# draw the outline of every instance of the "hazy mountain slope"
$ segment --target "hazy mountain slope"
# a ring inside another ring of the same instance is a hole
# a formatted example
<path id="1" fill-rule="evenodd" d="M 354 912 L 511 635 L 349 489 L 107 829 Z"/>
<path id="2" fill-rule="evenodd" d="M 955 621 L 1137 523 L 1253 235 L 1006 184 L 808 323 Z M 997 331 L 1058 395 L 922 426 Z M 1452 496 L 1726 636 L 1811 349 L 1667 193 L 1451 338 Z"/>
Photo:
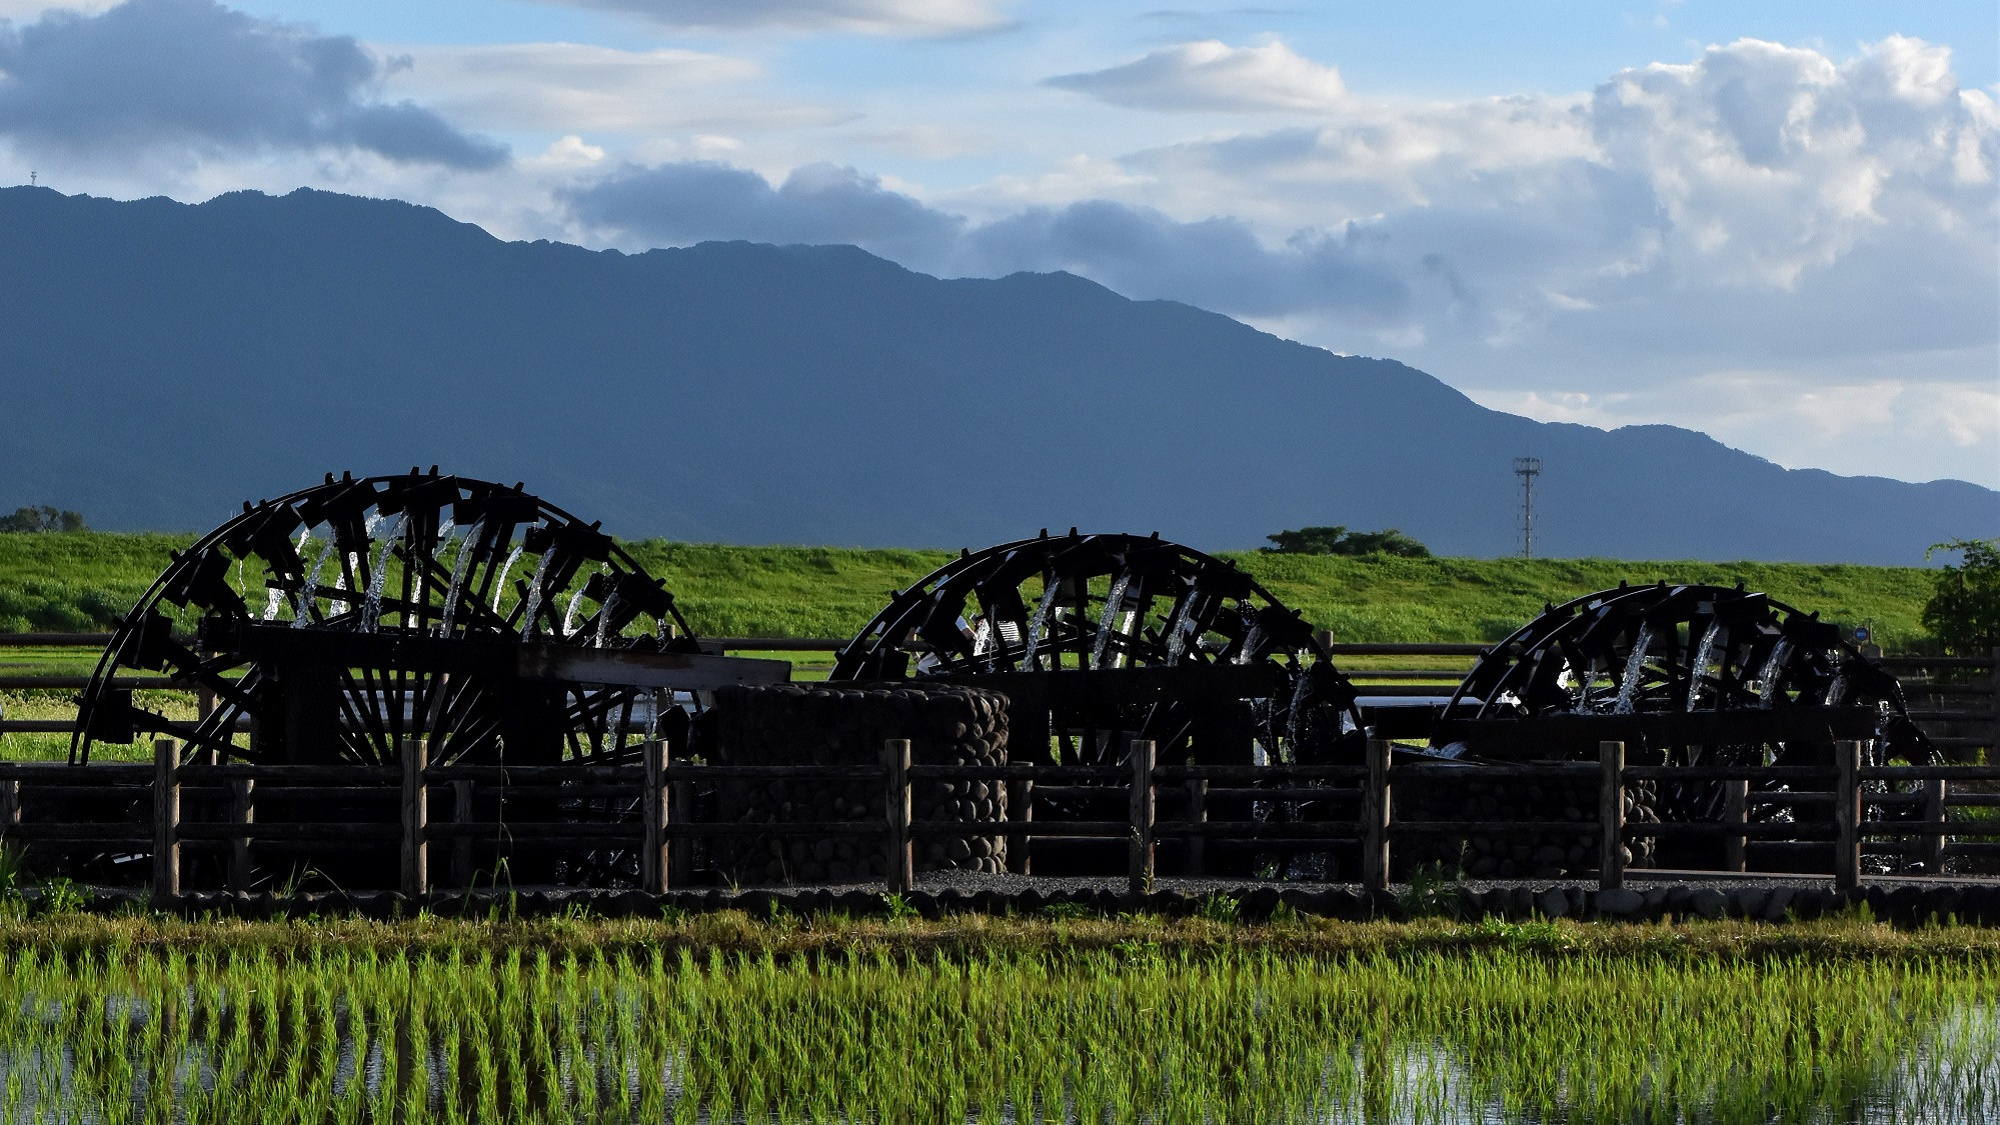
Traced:
<path id="1" fill-rule="evenodd" d="M 239 192 L 193 207 L 159 199 L 124 203 L 12 188 L 0 192 L 0 505 L 47 501 L 82 510 L 103 527 L 208 527 L 238 503 L 308 484 L 327 470 L 391 471 L 417 464 L 516 481 L 623 534 L 729 540 L 973 546 L 1051 526 L 1152 530 L 1205 547 L 1252 545 L 1278 528 L 1318 523 L 1400 527 L 1445 552 L 1492 555 L 1512 550 L 1518 514 L 1512 456 L 1543 456 L 1540 547 L 1550 554 L 1914 562 L 1931 541 L 2000 527 L 2000 494 L 1961 481 L 1918 484 L 1783 469 L 1686 430 L 1548 425 L 1484 409 L 1431 377 L 1391 361 L 1337 357 L 1181 304 L 1131 301 L 1067 274 L 940 282 L 849 248 L 716 244 L 630 256 L 546 243 L 503 243 L 427 208 L 305 191 L 281 198 Z"/>

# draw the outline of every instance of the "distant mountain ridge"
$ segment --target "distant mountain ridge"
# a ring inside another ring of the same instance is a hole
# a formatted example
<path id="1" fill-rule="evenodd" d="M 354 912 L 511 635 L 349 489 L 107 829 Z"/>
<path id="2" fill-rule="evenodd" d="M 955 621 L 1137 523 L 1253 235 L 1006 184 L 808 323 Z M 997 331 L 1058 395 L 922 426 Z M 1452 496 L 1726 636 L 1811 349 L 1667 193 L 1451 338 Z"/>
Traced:
<path id="1" fill-rule="evenodd" d="M 624 535 L 712 541 L 971 546 L 1067 526 L 1151 531 L 1209 548 L 1258 545 L 1269 532 L 1310 524 L 1401 528 L 1443 554 L 1496 555 L 1514 550 L 1519 516 L 1513 456 L 1541 456 L 1537 551 L 1548 555 L 1917 563 L 1928 543 L 2000 528 L 2000 493 L 1957 480 L 1918 484 L 1782 468 L 1683 428 L 1552 425 L 1485 409 L 1430 376 L 1393 361 L 1335 356 L 1182 304 L 1132 301 L 1067 273 L 939 281 L 851 248 L 716 243 L 628 256 L 548 242 L 507 243 L 425 207 L 304 190 L 280 198 L 239 191 L 193 206 L 162 199 L 119 202 L 20 187 L 0 191 L 0 506 L 55 502 L 106 528 L 207 528 L 248 500 L 312 484 L 326 471 L 387 472 L 418 465 L 514 482 Z"/>

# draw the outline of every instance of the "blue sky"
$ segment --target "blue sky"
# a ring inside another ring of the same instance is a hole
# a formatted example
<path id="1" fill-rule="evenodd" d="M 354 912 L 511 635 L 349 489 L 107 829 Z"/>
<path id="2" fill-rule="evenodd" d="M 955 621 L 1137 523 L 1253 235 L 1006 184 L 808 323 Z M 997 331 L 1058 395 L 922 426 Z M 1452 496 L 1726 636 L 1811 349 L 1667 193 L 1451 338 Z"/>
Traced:
<path id="1" fill-rule="evenodd" d="M 1581 3 L 1277 3 L 1224 7 L 949 0 L 235 0 L 96 0 L 65 14 L 34 0 L 0 0 L 0 177 L 121 198 L 316 187 L 425 202 L 510 239 L 544 237 L 633 250 L 717 238 L 856 243 L 915 269 L 950 276 L 1067 268 L 1134 297 L 1182 299 L 1333 351 L 1403 358 L 1499 409 L 1605 427 L 1660 421 L 1695 427 L 1783 464 L 1918 479 L 1953 476 L 2000 487 L 2000 16 L 1993 3 Z"/>

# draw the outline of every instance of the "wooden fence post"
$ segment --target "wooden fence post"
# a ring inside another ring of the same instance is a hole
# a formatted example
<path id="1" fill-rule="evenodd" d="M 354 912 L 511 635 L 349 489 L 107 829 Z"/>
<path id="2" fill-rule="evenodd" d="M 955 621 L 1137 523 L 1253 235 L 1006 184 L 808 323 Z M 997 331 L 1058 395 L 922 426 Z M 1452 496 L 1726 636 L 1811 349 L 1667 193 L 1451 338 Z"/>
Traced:
<path id="1" fill-rule="evenodd" d="M 1388 829 L 1391 821 L 1391 801 L 1390 778 L 1391 743 L 1387 740 L 1373 738 L 1371 729 L 1366 745 L 1367 777 L 1364 795 L 1364 837 L 1362 855 L 1362 882 L 1369 890 L 1381 890 L 1389 884 L 1390 854 Z"/>
<path id="2" fill-rule="evenodd" d="M 152 894 L 155 907 L 170 907 L 180 895 L 180 846 L 178 836 L 180 813 L 180 788 L 178 776 L 180 745 L 177 740 L 161 739 L 155 742 L 153 887 Z"/>
<path id="3" fill-rule="evenodd" d="M 232 892 L 247 893 L 252 879 L 250 856 L 251 840 L 246 831 L 231 838 L 230 845 L 229 883 Z M 243 831 L 255 822 L 255 780 L 247 778 L 230 781 L 231 803 L 231 824 Z"/>
<path id="4" fill-rule="evenodd" d="M 1625 743 L 1617 741 L 1600 742 L 1600 760 L 1601 774 L 1599 812 L 1600 842 L 1600 890 L 1614 890 L 1622 887 L 1624 871 L 1623 834 L 1625 824 L 1623 775 L 1625 754 Z"/>
<path id="5" fill-rule="evenodd" d="M 1942 826 L 1948 821 L 1948 782 L 1942 776 L 1924 780 L 1924 820 L 1940 826 L 1934 833 L 1922 838 L 1924 868 L 1926 875 L 1942 875 L 1947 840 L 1946 829 Z"/>
<path id="6" fill-rule="evenodd" d="M 1185 783 L 1188 796 L 1187 820 L 1194 825 L 1206 824 L 1208 819 L 1206 804 L 1210 782 L 1208 778 L 1191 778 Z M 1205 876 L 1206 836 L 1198 833 L 1186 837 L 1187 875 L 1196 877 Z"/>
<path id="7" fill-rule="evenodd" d="M 1724 869 L 1731 872 L 1743 872 L 1747 870 L 1746 837 L 1741 830 L 1748 824 L 1748 803 L 1749 781 L 1741 779 L 1723 781 L 1724 821 L 1733 830 L 1723 837 L 1725 850 Z"/>
<path id="8" fill-rule="evenodd" d="M 428 850 L 427 846 L 428 794 L 424 773 L 428 765 L 427 740 L 407 739 L 402 744 L 402 812 L 401 887 L 403 894 L 414 899 L 428 894 Z"/>
<path id="9" fill-rule="evenodd" d="M 663 894 L 669 889 L 671 861 L 666 833 L 670 814 L 667 787 L 667 762 L 668 746 L 665 741 L 650 741 L 643 745 L 644 769 L 642 812 L 644 831 L 641 858 L 642 889 L 649 894 Z"/>
<path id="10" fill-rule="evenodd" d="M 885 771 L 886 886 L 891 893 L 900 894 L 910 892 L 914 882 L 913 842 L 911 838 L 911 795 L 908 774 L 911 762 L 911 744 L 909 740 L 893 739 L 885 741 L 883 758 Z"/>
<path id="11" fill-rule="evenodd" d="M 1837 835 L 1834 869 L 1836 888 L 1842 891 L 1852 890 L 1859 885 L 1861 844 L 1860 835 L 1862 796 L 1859 780 L 1862 742 L 1854 740 L 1835 741 L 1835 754 L 1838 773 L 1838 782 L 1835 797 L 1835 812 Z"/>
<path id="12" fill-rule="evenodd" d="M 1131 890 L 1136 893 L 1150 892 L 1155 874 L 1155 791 L 1153 775 L 1156 763 L 1156 743 L 1150 740 L 1135 740 L 1130 743 L 1131 785 L 1129 799 L 1128 880 Z"/>

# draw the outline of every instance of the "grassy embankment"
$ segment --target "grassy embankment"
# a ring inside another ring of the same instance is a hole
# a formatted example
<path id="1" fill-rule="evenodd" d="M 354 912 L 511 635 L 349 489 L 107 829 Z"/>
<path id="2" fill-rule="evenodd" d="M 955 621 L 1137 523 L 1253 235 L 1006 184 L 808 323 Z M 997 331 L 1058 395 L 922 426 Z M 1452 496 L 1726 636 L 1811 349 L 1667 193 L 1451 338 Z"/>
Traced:
<path id="1" fill-rule="evenodd" d="M 1910 647 L 1922 638 L 1918 615 L 1930 591 L 1931 573 L 1919 569 L 1832 565 L 1575 560 L 1350 558 L 1268 555 L 1244 551 L 1230 555 L 1309 620 L 1346 642 L 1492 641 L 1529 620 L 1547 603 L 1628 581 L 1741 582 L 1845 625 L 1869 623 L 1890 650 Z M 711 636 L 843 637 L 857 632 L 891 595 L 952 558 L 950 551 L 808 547 L 741 547 L 646 540 L 627 545 L 640 563 L 667 582 L 696 631 Z M 0 534 L 0 631 L 102 631 L 112 626 L 191 537 L 156 534 Z M 94 648 L 0 651 L 0 674 L 88 674 L 97 657 Z M 71 693 L 0 693 L 0 706 L 17 718 L 67 718 Z M 0 756 L 45 757 L 67 752 L 65 739 L 31 735 L 0 738 Z M 1343 658 L 1344 667 L 1464 667 L 1464 658 Z M 829 660 L 815 654 L 788 654 L 801 678 L 822 677 Z M 192 710 L 192 701 L 162 696 L 149 705 Z"/>
<path id="2" fill-rule="evenodd" d="M 1796 927 L 1696 926 L 1229 924 L 1198 919 L 870 921 L 722 916 L 667 921 L 190 923 L 153 919 L 58 918 L 0 924 L 0 945 L 13 949 L 0 978 L 0 1114 L 242 1121 L 676 1120 L 949 1122 L 982 1119 L 1168 1122 L 1326 1120 L 1811 1120 L 1855 1107 L 1968 1121 L 1996 1111 L 2000 962 L 1989 934 L 1951 928 L 1896 935 L 1854 919 Z"/>
<path id="3" fill-rule="evenodd" d="M 1844 624 L 1873 623 L 1886 648 L 1905 648 L 1923 637 L 1917 614 L 1930 591 L 1931 572 L 1916 568 L 1771 563 L 1633 562 L 1598 559 L 1419 559 L 1268 555 L 1229 553 L 1284 601 L 1343 641 L 1491 641 L 1532 618 L 1545 604 L 1628 581 L 1702 581 L 1746 585 Z M 838 637 L 856 632 L 891 594 L 953 557 L 948 551 L 811 547 L 741 547 L 646 540 L 627 544 L 636 558 L 674 589 L 695 628 L 708 635 Z M 0 631 L 98 631 L 110 627 L 166 565 L 169 549 L 186 546 L 191 537 L 154 534 L 0 534 Z"/>

